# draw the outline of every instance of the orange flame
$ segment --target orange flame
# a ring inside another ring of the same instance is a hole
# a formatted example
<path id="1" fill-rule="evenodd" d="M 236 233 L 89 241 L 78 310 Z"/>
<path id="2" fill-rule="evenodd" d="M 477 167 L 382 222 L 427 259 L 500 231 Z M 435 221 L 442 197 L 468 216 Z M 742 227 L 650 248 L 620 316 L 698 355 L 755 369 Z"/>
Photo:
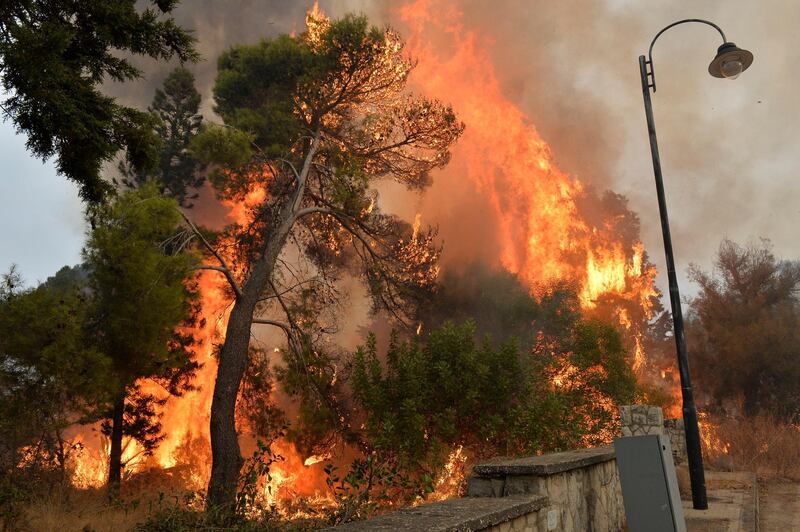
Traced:
<path id="1" fill-rule="evenodd" d="M 411 81 L 419 86 L 426 95 L 452 104 L 467 127 L 454 152 L 453 160 L 463 161 L 468 175 L 493 208 L 500 228 L 499 238 L 502 245 L 502 264 L 533 287 L 553 280 L 570 279 L 579 281 L 581 304 L 586 308 L 593 308 L 599 296 L 613 293 L 635 301 L 649 312 L 649 297 L 655 294 L 653 268 L 643 268 L 643 246 L 638 242 L 626 247 L 617 234 L 589 225 L 580 212 L 577 201 L 585 192 L 584 184 L 559 169 L 549 147 L 520 109 L 504 96 L 484 42 L 476 31 L 467 29 L 462 25 L 462 14 L 455 1 L 417 0 L 399 9 L 400 17 L 410 27 L 409 50 L 419 61 Z"/>
<path id="2" fill-rule="evenodd" d="M 400 16 L 410 30 L 409 49 L 420 60 L 412 80 L 427 96 L 451 103 L 468 128 L 453 154 L 493 209 L 498 223 L 503 266 L 515 273 L 534 290 L 538 284 L 566 278 L 578 282 L 581 306 L 592 310 L 601 296 L 612 294 L 640 307 L 649 318 L 656 270 L 645 266 L 642 243 L 625 243 L 610 229 L 593 227 L 582 217 L 577 200 L 586 192 L 583 183 L 559 170 L 549 147 L 523 113 L 503 95 L 493 66 L 478 33 L 463 27 L 461 13 L 454 1 L 415 0 L 399 9 Z M 128 464 L 131 471 L 147 467 L 167 468 L 190 465 L 193 488 L 203 489 L 210 473 L 209 415 L 216 368 L 214 349 L 222 340 L 231 303 L 223 281 L 215 272 L 205 272 L 200 279 L 205 326 L 195 333 L 201 342 L 195 357 L 204 365 L 197 375 L 197 390 L 167 401 L 163 419 L 166 437 L 151 459 Z M 287 459 L 273 465 L 271 480 L 262 487 L 267 504 L 290 500 L 299 494 L 320 497 L 319 489 L 325 485 L 320 464 L 327 456 L 301 457 L 289 442 L 277 441 L 276 450 Z M 78 458 L 73 478 L 76 485 L 93 486 L 104 484 L 107 471 L 107 451 L 99 444 L 87 445 L 84 453 Z M 447 468 L 437 483 L 437 493 L 452 495 L 463 477 L 464 454 L 460 447 L 451 453 Z M 228 202 L 230 222 L 245 223 L 251 218 L 251 207 L 265 200 L 266 190 L 257 187 L 240 203 Z M 306 27 L 312 44 L 329 23 L 316 1 L 306 17 Z M 644 360 L 640 331 L 631 331 L 636 339 L 635 363 L 640 366 Z M 553 385 L 565 386 L 573 376 L 567 367 L 564 374 L 554 376 Z M 623 308 L 617 314 L 621 325 L 629 329 L 636 327 Z M 418 237 L 420 213 L 414 222 L 413 237 Z M 131 456 L 137 452 L 136 445 L 129 445 Z"/>
<path id="3" fill-rule="evenodd" d="M 475 30 L 464 26 L 460 3 L 455 0 L 416 0 L 399 8 L 399 15 L 410 31 L 407 47 L 419 62 L 410 79 L 425 95 L 451 104 L 467 128 L 453 152 L 451 167 L 444 170 L 444 175 L 467 175 L 492 208 L 498 229 L 502 265 L 526 283 L 534 293 L 544 284 L 559 280 L 568 280 L 577 284 L 580 304 L 587 312 L 596 309 L 603 298 L 619 301 L 615 314 L 630 341 L 632 367 L 637 371 L 645 365 L 643 338 L 645 322 L 653 316 L 652 301 L 657 292 L 655 285 L 655 268 L 645 262 L 644 248 L 640 241 L 627 242 L 615 227 L 613 218 L 598 223 L 589 221 L 582 211 L 580 200 L 590 194 L 582 182 L 559 168 L 549 146 L 520 109 L 505 96 L 487 48 L 491 45 Z M 574 374 L 578 368 L 564 367 L 563 372 L 553 376 L 552 385 L 562 388 L 582 376 Z M 616 410 L 609 398 L 598 398 L 598 403 L 614 415 Z M 636 308 L 638 323 L 627 311 Z"/>

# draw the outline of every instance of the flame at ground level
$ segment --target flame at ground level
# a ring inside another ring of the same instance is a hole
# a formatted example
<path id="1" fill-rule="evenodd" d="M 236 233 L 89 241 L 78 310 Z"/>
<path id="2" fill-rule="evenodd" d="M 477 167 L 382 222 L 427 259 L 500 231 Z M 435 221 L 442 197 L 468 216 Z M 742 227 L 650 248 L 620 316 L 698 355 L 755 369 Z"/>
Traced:
<path id="1" fill-rule="evenodd" d="M 548 146 L 520 109 L 504 96 L 493 65 L 477 30 L 464 28 L 458 2 L 417 0 L 400 8 L 399 17 L 408 28 L 409 49 L 420 62 L 411 80 L 424 95 L 452 104 L 467 130 L 454 151 L 451 166 L 440 177 L 463 171 L 492 210 L 501 252 L 499 262 L 535 290 L 540 284 L 558 280 L 577 282 L 580 303 L 588 312 L 597 308 L 603 299 L 612 296 L 619 304 L 614 315 L 633 342 L 633 366 L 639 369 L 645 362 L 642 334 L 643 323 L 652 317 L 656 270 L 647 261 L 640 241 L 624 239 L 618 225 L 626 221 L 611 216 L 591 223 L 580 204 L 590 193 L 580 181 L 560 170 Z M 166 437 L 152 457 L 142 457 L 133 443 L 126 448 L 126 472 L 142 472 L 150 468 L 187 470 L 187 488 L 203 490 L 210 474 L 209 416 L 216 366 L 214 351 L 223 338 L 230 300 L 215 272 L 201 276 L 205 326 L 197 332 L 197 360 L 204 364 L 196 378 L 198 389 L 168 401 L 163 419 Z M 325 497 L 324 456 L 300 456 L 289 442 L 277 441 L 274 449 L 286 459 L 272 466 L 272 480 L 262 488 L 267 504 L 302 496 Z M 86 487 L 104 484 L 107 473 L 107 451 L 97 433 L 92 444 L 88 434 L 81 435 L 85 448 L 75 467 L 75 483 Z M 436 490 L 445 497 L 456 492 L 463 475 L 464 453 L 460 447 L 453 451 Z M 264 190 L 254 190 L 245 202 L 229 205 L 231 220 L 242 221 L 248 218 L 248 203 L 263 200 Z M 553 376 L 553 385 L 563 386 L 576 376 L 567 373 Z M 323 16 L 315 4 L 311 19 Z"/>

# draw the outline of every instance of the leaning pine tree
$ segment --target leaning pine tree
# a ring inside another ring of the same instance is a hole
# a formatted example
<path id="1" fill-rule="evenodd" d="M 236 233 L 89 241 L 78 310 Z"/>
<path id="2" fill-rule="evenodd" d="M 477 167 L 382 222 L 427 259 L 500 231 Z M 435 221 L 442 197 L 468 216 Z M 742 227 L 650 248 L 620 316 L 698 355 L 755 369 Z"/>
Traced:
<path id="1" fill-rule="evenodd" d="M 438 102 L 415 98 L 405 92 L 406 81 L 415 64 L 403 54 L 403 42 L 395 32 L 370 27 L 365 17 L 348 16 L 336 21 L 309 14 L 305 33 L 234 48 L 221 55 L 214 93 L 217 111 L 226 126 L 206 126 L 192 144 L 194 153 L 219 166 L 211 178 L 221 198 L 247 206 L 246 218 L 213 239 L 201 238 L 214 262 L 205 267 L 222 272 L 229 282 L 234 300 L 221 350 L 211 412 L 212 471 L 208 491 L 208 506 L 232 511 L 242 462 L 235 423 L 235 407 L 242 379 L 248 367 L 251 327 L 255 323 L 279 327 L 287 336 L 289 365 L 311 376 L 316 344 L 330 329 L 318 326 L 322 313 L 344 303 L 335 281 L 348 274 L 362 279 L 377 309 L 382 309 L 401 326 L 414 327 L 416 302 L 434 287 L 439 251 L 434 242 L 435 230 L 414 228 L 396 217 L 380 212 L 373 183 L 390 178 L 418 191 L 429 185 L 429 172 L 449 162 L 449 148 L 464 129 L 450 108 Z"/>

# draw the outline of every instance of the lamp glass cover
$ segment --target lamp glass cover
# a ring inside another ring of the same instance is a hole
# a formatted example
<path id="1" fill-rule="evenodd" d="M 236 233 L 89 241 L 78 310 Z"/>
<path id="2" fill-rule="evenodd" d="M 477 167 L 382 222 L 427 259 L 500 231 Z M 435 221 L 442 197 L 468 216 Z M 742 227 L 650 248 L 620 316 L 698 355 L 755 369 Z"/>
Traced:
<path id="1" fill-rule="evenodd" d="M 742 73 L 743 69 L 743 65 L 741 61 L 737 59 L 729 60 L 723 62 L 721 66 L 721 72 L 724 77 L 728 79 L 736 79 Z"/>

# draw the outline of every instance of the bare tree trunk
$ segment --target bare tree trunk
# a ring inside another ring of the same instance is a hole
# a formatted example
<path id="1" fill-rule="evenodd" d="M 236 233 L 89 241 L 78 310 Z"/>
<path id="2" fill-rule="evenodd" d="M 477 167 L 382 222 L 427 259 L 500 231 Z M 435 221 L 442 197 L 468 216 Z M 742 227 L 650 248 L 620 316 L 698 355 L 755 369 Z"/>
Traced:
<path id="1" fill-rule="evenodd" d="M 218 368 L 211 408 L 210 431 L 212 454 L 212 467 L 207 496 L 207 506 L 229 514 L 235 510 L 237 486 L 243 461 L 241 455 L 235 423 L 235 408 L 241 382 L 249 362 L 249 343 L 254 311 L 259 298 L 272 278 L 277 259 L 293 226 L 305 189 L 305 185 L 313 159 L 320 143 L 320 134 L 317 133 L 310 145 L 301 172 L 295 173 L 297 188 L 291 199 L 281 207 L 278 218 L 281 223 L 264 239 L 267 243 L 262 255 L 253 268 L 233 306 L 227 326 L 225 340 L 219 355 Z"/>
<path id="2" fill-rule="evenodd" d="M 248 355 L 254 303 L 245 300 L 246 295 L 236 301 L 229 317 L 225 340 L 219 355 L 219 363 L 211 407 L 210 428 L 212 455 L 212 468 L 208 491 L 208 506 L 230 511 L 234 509 L 236 492 L 240 470 L 243 463 L 240 451 L 235 423 L 235 407 L 240 385 L 248 362 Z"/>
<path id="3" fill-rule="evenodd" d="M 118 497 L 120 488 L 122 465 L 121 461 L 123 432 L 124 412 L 125 392 L 124 391 L 116 398 L 113 409 L 112 420 L 111 442 L 109 460 L 108 491 L 110 497 L 114 498 Z"/>
<path id="4" fill-rule="evenodd" d="M 284 231 L 293 214 L 289 212 L 289 218 L 276 233 L 242 289 L 242 296 L 236 300 L 229 317 L 225 340 L 219 354 L 218 368 L 211 408 L 210 429 L 212 456 L 212 468 L 208 491 L 207 506 L 231 513 L 235 507 L 236 491 L 243 460 L 241 456 L 235 424 L 235 408 L 241 382 L 249 362 L 250 335 L 256 303 L 271 279 L 278 256 L 285 242 L 290 226 Z"/>

